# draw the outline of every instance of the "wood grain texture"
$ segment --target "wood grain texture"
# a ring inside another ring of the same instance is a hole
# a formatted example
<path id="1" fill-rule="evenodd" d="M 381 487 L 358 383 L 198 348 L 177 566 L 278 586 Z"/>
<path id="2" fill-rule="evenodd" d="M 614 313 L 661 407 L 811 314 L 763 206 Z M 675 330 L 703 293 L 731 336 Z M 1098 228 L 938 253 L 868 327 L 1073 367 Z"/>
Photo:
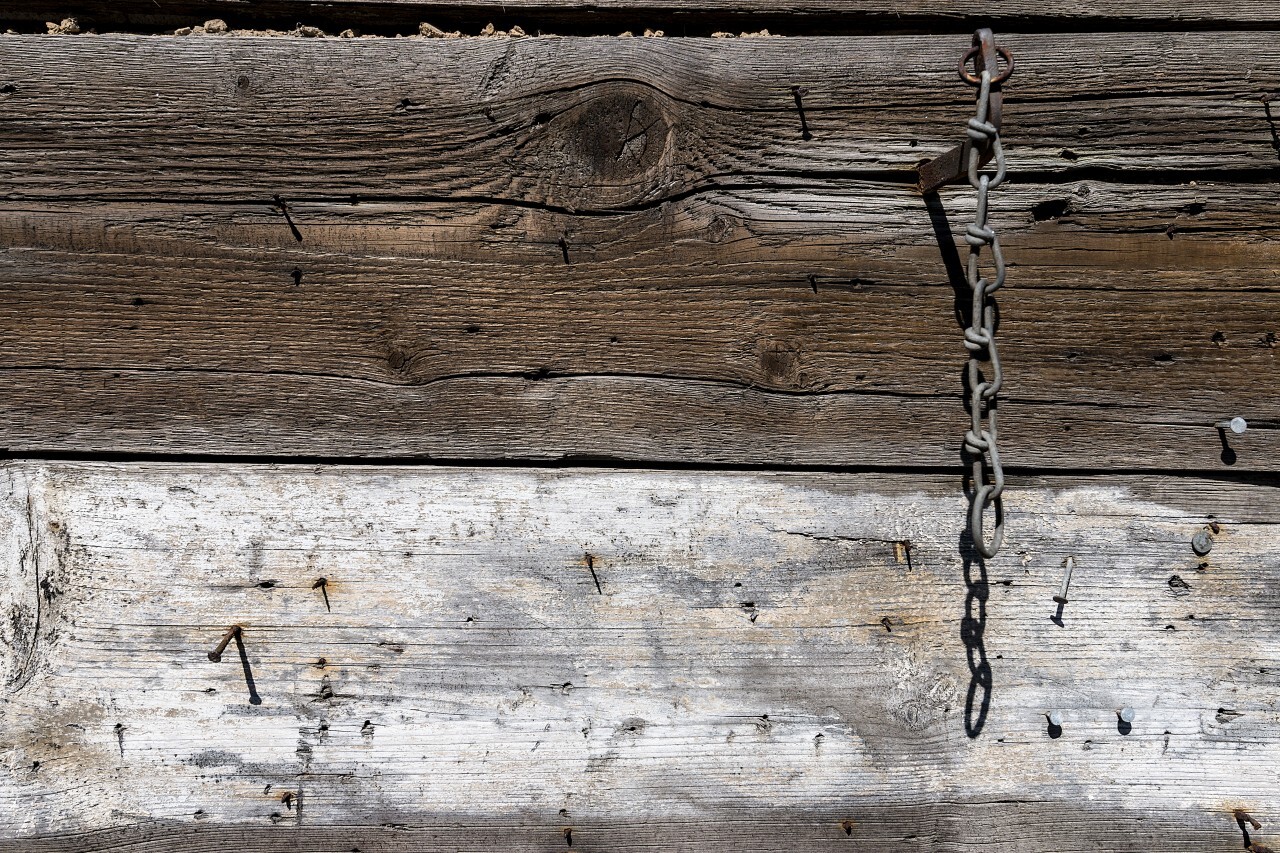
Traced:
<path id="1" fill-rule="evenodd" d="M 929 205 L 902 187 L 867 182 L 811 181 L 704 193 L 651 210 L 593 216 L 481 203 L 292 203 L 289 223 L 273 206 L 151 203 L 11 204 L 0 209 L 0 445 L 14 452 L 143 452 L 552 459 L 595 457 L 653 462 L 843 465 L 956 465 L 965 418 L 960 396 L 964 354 L 956 311 L 954 237 L 972 216 L 972 192 L 956 187 Z M 1273 187 L 1231 184 L 1167 187 L 1089 183 L 1011 186 L 993 205 L 1013 269 L 1001 298 L 1002 446 L 1007 464 L 1038 467 L 1274 470 L 1280 457 L 1279 246 Z M 1251 431 L 1225 444 L 1212 425 L 1236 414 L 1250 419 Z"/>
<path id="2" fill-rule="evenodd" d="M 1014 480 L 1007 493 L 1012 541 L 989 567 L 964 558 L 959 482 L 935 477 L 61 463 L 7 463 L 0 540 L 12 576 L 4 588 L 0 803 L 3 850 L 467 850 L 496 849 L 500 837 L 532 849 L 825 850 L 1240 850 L 1233 808 L 1246 808 L 1269 825 L 1280 747 L 1280 505 L 1274 488 L 1155 477 Z M 1049 620 L 1066 555 L 1079 563 L 1061 626 Z M 244 625 L 243 648 L 212 664 L 205 655 L 230 623 Z M 1196 558 L 1187 543 L 1211 518 L 1218 526 L 1209 558 Z M 1065 714 L 1062 735 L 1050 738 L 1043 715 L 1052 708 Z M 1118 731 L 1116 708 L 1136 708 L 1132 730 Z"/>
<path id="3" fill-rule="evenodd" d="M 956 60 L 968 37 L 741 39 L 548 38 L 431 40 L 344 40 L 110 36 L 11 36 L 0 40 L 0 61 L 6 70 L 0 127 L 0 199 L 197 199 L 231 200 L 385 198 L 503 200 L 575 211 L 644 209 L 699 190 L 756 183 L 772 175 L 826 176 L 891 175 L 908 182 L 916 164 L 953 146 L 972 110 L 973 90 L 956 80 Z M 1280 90 L 1280 58 L 1268 33 L 1011 35 L 1004 41 L 1021 62 L 1008 90 L 1006 118 L 1010 168 L 1017 174 L 1061 175 L 1096 169 L 1151 173 L 1173 170 L 1229 171 L 1267 178 L 1280 166 L 1274 125 L 1263 98 Z M 798 86 L 806 123 L 803 128 L 795 100 Z"/>

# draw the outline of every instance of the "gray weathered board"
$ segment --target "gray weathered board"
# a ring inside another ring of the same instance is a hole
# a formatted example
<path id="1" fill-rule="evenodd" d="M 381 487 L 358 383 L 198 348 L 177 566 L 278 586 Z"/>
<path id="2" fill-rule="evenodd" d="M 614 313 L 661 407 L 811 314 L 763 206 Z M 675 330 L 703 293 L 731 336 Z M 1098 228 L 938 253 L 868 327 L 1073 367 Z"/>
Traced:
<path id="1" fill-rule="evenodd" d="M 610 458 L 654 462 L 849 465 L 955 465 L 963 422 L 954 234 L 972 212 L 972 193 L 962 186 L 925 201 L 910 188 L 910 169 L 954 143 L 972 106 L 953 69 L 965 38 L 304 40 L 226 37 L 0 37 L 6 84 L 0 97 L 0 445 L 14 452 L 127 452 L 514 459 Z M 992 204 L 1013 267 L 1002 300 L 1002 444 L 1012 465 L 1082 469 L 1275 470 L 1280 461 L 1278 138 L 1267 96 L 1280 90 L 1280 56 L 1271 33 L 1002 35 L 1020 60 L 1005 115 L 1013 181 Z M 1227 443 L 1212 424 L 1241 414 L 1253 427 Z"/>
<path id="2" fill-rule="evenodd" d="M 965 561 L 957 532 L 963 503 L 957 478 L 905 476 L 20 462 L 4 466 L 0 529 L 4 701 L 0 706 L 0 850 L 748 850 L 1241 850 L 1234 808 L 1268 817 L 1280 780 L 1280 503 L 1273 488 L 1151 476 L 1017 479 L 1008 492 L 1012 536 L 1005 556 L 986 567 Z M 229 624 L 244 625 L 243 650 L 212 664 L 205 655 Z M 1067 555 L 1079 564 L 1061 626 L 1052 601 Z M 1209 558 L 1194 557 L 1187 541 L 1211 519 L 1219 525 Z M 1049 737 L 1044 714 L 1057 708 L 1065 717 L 1060 737 Z M 1116 710 L 1134 707 L 1132 731 L 1120 732 Z"/>
<path id="3" fill-rule="evenodd" d="M 420 21 L 518 20 L 527 24 L 544 23 L 543 31 L 554 32 L 557 25 L 609 33 L 603 27 L 623 21 L 631 28 L 668 24 L 671 35 L 709 35 L 713 30 L 763 19 L 790 35 L 832 25 L 853 29 L 916 28 L 963 30 L 970 22 L 1067 23 L 1077 28 L 1106 29 L 1134 23 L 1163 28 L 1180 25 L 1251 26 L 1280 24 L 1280 5 L 1273 0 L 1010 0 L 832 0 L 554 0 L 270 0 L 193 0 L 164 4 L 155 0 L 5 0 L 0 9 L 5 19 L 42 21 L 77 12 L 88 27 L 93 24 L 170 22 L 192 27 L 211 15 L 224 15 L 233 26 L 252 26 L 263 18 L 285 23 L 326 21 L 337 30 L 350 26 L 369 25 L 380 31 Z"/>

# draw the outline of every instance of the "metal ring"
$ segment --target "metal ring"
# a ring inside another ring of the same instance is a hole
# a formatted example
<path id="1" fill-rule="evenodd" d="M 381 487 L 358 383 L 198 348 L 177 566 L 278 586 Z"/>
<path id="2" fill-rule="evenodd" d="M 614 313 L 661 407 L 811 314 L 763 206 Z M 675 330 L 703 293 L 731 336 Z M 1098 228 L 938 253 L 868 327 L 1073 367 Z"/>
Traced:
<path id="1" fill-rule="evenodd" d="M 961 79 L 973 86 L 981 85 L 981 77 L 970 74 L 966 67 L 969 61 L 977 56 L 981 49 L 981 45 L 976 45 L 965 53 L 960 61 L 958 69 Z M 991 81 L 993 85 L 1001 83 L 1009 78 L 1014 68 L 1014 62 L 1008 50 L 1003 47 L 996 47 L 996 53 L 1006 61 L 1006 69 L 997 75 L 992 77 Z"/>

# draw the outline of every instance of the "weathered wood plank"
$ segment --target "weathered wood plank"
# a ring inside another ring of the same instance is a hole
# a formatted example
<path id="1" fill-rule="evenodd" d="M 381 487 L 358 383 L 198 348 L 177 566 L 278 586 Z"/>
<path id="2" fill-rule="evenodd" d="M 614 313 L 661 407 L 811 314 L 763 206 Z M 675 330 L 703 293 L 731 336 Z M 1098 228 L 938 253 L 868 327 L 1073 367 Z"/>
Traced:
<path id="1" fill-rule="evenodd" d="M 297 21 L 326 24 L 334 34 L 347 27 L 365 25 L 380 33 L 390 29 L 415 34 L 417 21 L 426 20 L 452 26 L 484 20 L 522 23 L 532 33 L 539 24 L 544 32 L 582 31 L 612 34 L 622 27 L 666 26 L 669 35 L 710 35 L 715 29 L 764 21 L 786 33 L 826 32 L 841 26 L 857 31 L 930 27 L 951 32 L 973 21 L 1001 24 L 1003 29 L 1018 29 L 1018 23 L 1069 23 L 1081 29 L 1103 29 L 1135 22 L 1166 28 L 1171 24 L 1231 26 L 1280 22 L 1280 11 L 1272 0 L 1241 0 L 1220 4 L 1205 0 L 1098 0 L 1086 3 L 1075 0 L 1006 0 L 997 6 L 975 0 L 708 0 L 692 4 L 684 0 L 369 0 L 258 0 L 249 8 L 237 0 L 186 0 L 162 5 L 151 0 L 79 0 L 72 6 L 41 0 L 32 0 L 3 9 L 7 20 L 53 21 L 74 10 L 88 26 L 96 24 L 168 22 L 192 27 L 217 14 L 237 27 L 290 26 Z"/>
<path id="2" fill-rule="evenodd" d="M 701 189 L 755 183 L 774 174 L 894 174 L 907 181 L 917 163 L 952 147 L 972 109 L 972 91 L 956 81 L 955 64 L 966 38 L 647 39 L 569 38 L 338 41 L 301 39 L 13 36 L 0 40 L 0 59 L 7 71 L 0 132 L 0 192 L 4 198 L 344 199 L 348 196 L 501 199 L 576 211 L 643 208 Z M 1010 35 L 1005 42 L 1021 60 L 1006 112 L 1010 166 L 1016 172 L 1221 170 L 1270 176 L 1279 166 L 1274 125 L 1263 97 L 1280 89 L 1280 56 L 1269 33 L 1204 34 Z"/>
<path id="3" fill-rule="evenodd" d="M 964 423 L 960 378 L 964 356 L 949 277 L 959 262 L 950 243 L 972 214 L 972 192 L 950 189 L 931 207 L 898 186 L 853 182 L 810 182 L 806 185 L 710 192 L 651 210 L 605 216 L 576 216 L 508 205 L 453 203 L 294 204 L 289 209 L 299 242 L 278 210 L 266 204 L 12 204 L 0 209 L 0 445 L 12 451 L 137 452 L 522 458 L 605 457 L 638 461 L 801 464 L 955 464 Z M 1013 269 L 1002 299 L 1001 347 L 1008 374 L 1002 400 L 1002 445 L 1009 464 L 1046 467 L 1274 470 L 1280 460 L 1276 333 L 1280 332 L 1280 256 L 1273 187 L 1230 184 L 1171 187 L 1087 183 L 1009 187 L 994 204 Z M 1254 426 L 1227 449 L 1212 424 L 1238 414 Z"/>
<path id="4" fill-rule="evenodd" d="M 21 593 L 39 606 L 0 620 L 23 639 L 3 644 L 1 831 L 6 850 L 286 849 L 495 850 L 497 832 L 533 849 L 574 849 L 1213 850 L 1241 849 L 1232 808 L 1247 808 L 1266 821 L 1280 750 L 1280 505 L 1274 488 L 1148 477 L 1015 480 L 1007 493 L 1012 540 L 1003 556 L 984 569 L 957 548 L 964 501 L 951 477 L 644 473 L 640 472 L 10 463 L 4 467 L 3 550 L 30 554 Z M 1049 620 L 1065 556 L 1079 565 L 1061 626 Z M 234 645 L 220 664 L 205 655 L 230 623 L 244 624 L 244 663 Z M 1196 558 L 1188 541 L 1211 518 L 1219 525 L 1210 557 Z M 1050 738 L 1043 714 L 1053 708 L 1066 715 L 1060 738 Z M 1137 709 L 1131 732 L 1118 731 L 1116 708 Z"/>

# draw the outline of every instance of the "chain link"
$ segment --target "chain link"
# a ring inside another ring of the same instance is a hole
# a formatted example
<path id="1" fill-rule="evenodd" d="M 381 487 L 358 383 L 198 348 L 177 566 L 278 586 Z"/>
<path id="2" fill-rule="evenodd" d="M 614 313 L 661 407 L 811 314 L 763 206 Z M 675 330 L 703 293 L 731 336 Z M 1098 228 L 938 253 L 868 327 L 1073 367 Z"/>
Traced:
<path id="1" fill-rule="evenodd" d="M 969 531 L 975 547 L 984 558 L 995 557 L 1004 539 L 1004 515 L 1002 497 L 1004 478 L 997 446 L 997 395 L 1002 383 L 1002 369 L 995 338 L 997 310 L 993 294 L 1005 283 L 1006 267 L 998 236 L 988 223 L 989 192 L 1002 184 L 1006 176 L 1006 164 L 998 128 L 988 119 L 993 81 L 991 68 L 982 71 L 978 86 L 976 114 L 968 121 L 967 132 L 972 141 L 968 159 L 968 180 L 977 192 L 976 212 L 973 223 L 966 228 L 965 239 L 969 246 L 966 280 L 972 294 L 971 322 L 964 334 L 964 344 L 969 352 L 967 379 L 969 394 L 967 404 L 972 424 L 964 436 L 963 446 L 971 461 L 972 492 L 970 496 Z M 989 279 L 981 275 L 980 260 L 984 247 L 989 247 L 995 277 Z M 983 534 L 984 513 L 994 505 L 994 526 L 990 543 Z M 980 165 L 989 153 L 995 165 L 994 173 L 980 171 Z M 989 374 L 981 369 L 984 362 L 989 364 Z"/>

